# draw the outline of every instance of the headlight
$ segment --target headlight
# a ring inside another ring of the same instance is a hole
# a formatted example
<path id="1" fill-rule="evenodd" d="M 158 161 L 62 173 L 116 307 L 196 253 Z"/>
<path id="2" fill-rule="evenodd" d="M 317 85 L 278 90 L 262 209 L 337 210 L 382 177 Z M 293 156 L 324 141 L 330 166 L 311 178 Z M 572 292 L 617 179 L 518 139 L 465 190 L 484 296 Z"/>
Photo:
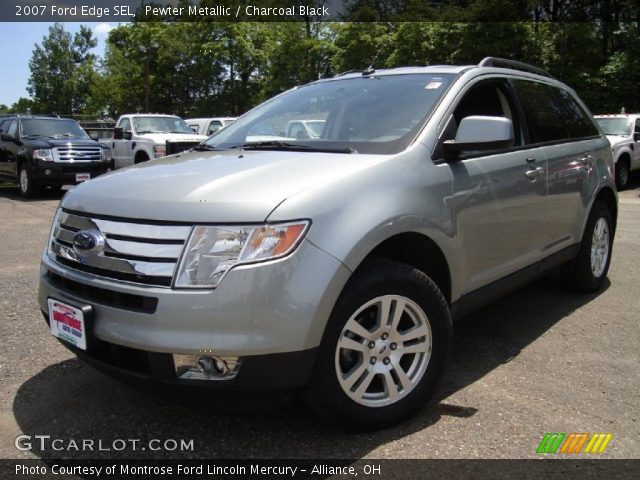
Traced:
<path id="1" fill-rule="evenodd" d="M 51 246 L 54 239 L 54 235 L 58 226 L 58 225 L 62 211 L 60 207 L 56 211 L 53 220 L 47 245 L 45 251 L 47 256 L 55 260 L 55 254 L 51 250 Z"/>
<path id="2" fill-rule="evenodd" d="M 154 145 L 154 154 L 156 158 L 166 156 L 166 144 L 160 144 L 158 145 Z"/>
<path id="3" fill-rule="evenodd" d="M 106 148 L 102 148 L 101 151 L 101 160 L 104 161 L 110 161 L 112 158 L 112 153 L 111 149 Z"/>
<path id="4" fill-rule="evenodd" d="M 33 158 L 36 159 L 46 161 L 53 161 L 53 154 L 51 149 L 36 149 L 33 153 Z"/>
<path id="5" fill-rule="evenodd" d="M 175 283 L 176 288 L 213 288 L 217 286 L 228 271 L 232 268 L 239 265 L 276 259 L 292 253 L 305 235 L 309 225 L 308 220 L 290 223 L 254 226 L 198 226 L 194 227 L 183 252 Z"/>

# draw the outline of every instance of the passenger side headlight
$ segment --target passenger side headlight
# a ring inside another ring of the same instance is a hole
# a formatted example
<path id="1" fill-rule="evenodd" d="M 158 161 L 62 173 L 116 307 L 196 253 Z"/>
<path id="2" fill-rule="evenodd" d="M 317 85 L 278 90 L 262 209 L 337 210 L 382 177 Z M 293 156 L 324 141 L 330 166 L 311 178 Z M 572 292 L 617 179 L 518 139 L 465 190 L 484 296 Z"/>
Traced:
<path id="1" fill-rule="evenodd" d="M 110 161 L 112 158 L 112 153 L 111 149 L 106 148 L 102 148 L 101 151 L 101 160 L 107 162 L 105 161 Z"/>
<path id="2" fill-rule="evenodd" d="M 54 160 L 52 150 L 50 149 L 35 149 L 33 152 L 33 158 L 36 159 L 44 161 L 52 161 Z"/>
<path id="3" fill-rule="evenodd" d="M 217 286 L 228 271 L 234 267 L 240 265 L 271 260 L 283 257 L 293 252 L 302 240 L 309 226 L 309 220 L 288 223 L 253 226 L 195 226 L 183 251 L 174 286 L 178 288 L 213 288 Z"/>
<path id="4" fill-rule="evenodd" d="M 157 144 L 159 145 L 154 145 L 154 156 L 157 158 L 166 156 L 166 144 Z"/>

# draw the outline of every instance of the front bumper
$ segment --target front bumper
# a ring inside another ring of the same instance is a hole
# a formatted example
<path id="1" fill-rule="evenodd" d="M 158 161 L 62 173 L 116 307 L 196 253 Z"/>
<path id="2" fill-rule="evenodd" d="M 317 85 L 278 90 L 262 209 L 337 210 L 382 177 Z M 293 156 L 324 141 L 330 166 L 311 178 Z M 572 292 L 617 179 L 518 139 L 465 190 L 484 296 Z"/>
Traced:
<path id="1" fill-rule="evenodd" d="M 266 375 L 257 366 L 269 366 L 266 378 L 283 377 L 279 389 L 287 383 L 302 384 L 310 374 L 315 348 L 320 344 L 327 319 L 350 273 L 341 263 L 307 241 L 303 241 L 298 250 L 289 257 L 271 262 L 239 267 L 231 270 L 215 290 L 174 290 L 167 288 L 142 286 L 103 278 L 64 267 L 44 256 L 40 273 L 39 302 L 42 311 L 47 315 L 47 299 L 51 297 L 74 304 L 93 306 L 93 320 L 89 334 L 100 347 L 83 352 L 74 350 L 82 358 L 102 369 L 124 369 L 114 359 L 121 353 L 134 351 L 139 358 L 148 357 L 150 367 L 140 371 L 125 365 L 124 371 L 171 383 L 189 383 L 175 378 L 170 353 L 195 354 L 210 352 L 216 355 L 242 357 L 243 362 L 236 379 L 219 381 L 194 381 L 200 384 L 230 384 L 263 387 L 258 380 Z M 293 373 L 285 367 L 288 362 L 295 366 Z M 113 349 L 121 351 L 113 355 L 104 353 Z"/>
<path id="2" fill-rule="evenodd" d="M 109 162 L 83 162 L 74 163 L 48 162 L 37 160 L 37 166 L 32 167 L 33 178 L 41 185 L 48 185 L 55 186 L 72 184 L 76 184 L 76 174 L 83 173 L 88 173 L 93 178 L 106 173 L 109 167 Z"/>

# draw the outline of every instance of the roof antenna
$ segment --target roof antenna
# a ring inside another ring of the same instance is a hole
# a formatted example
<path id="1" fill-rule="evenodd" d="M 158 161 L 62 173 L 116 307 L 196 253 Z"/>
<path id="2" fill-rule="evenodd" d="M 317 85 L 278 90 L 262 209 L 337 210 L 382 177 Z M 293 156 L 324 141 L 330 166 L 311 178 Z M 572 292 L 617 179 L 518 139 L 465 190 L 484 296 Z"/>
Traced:
<path id="1" fill-rule="evenodd" d="M 371 75 L 375 73 L 375 69 L 373 66 L 375 63 L 379 55 L 380 51 L 382 47 L 386 46 L 387 42 L 384 42 L 376 52 L 368 67 L 367 68 L 363 70 L 362 74 L 363 76 L 367 76 Z"/>

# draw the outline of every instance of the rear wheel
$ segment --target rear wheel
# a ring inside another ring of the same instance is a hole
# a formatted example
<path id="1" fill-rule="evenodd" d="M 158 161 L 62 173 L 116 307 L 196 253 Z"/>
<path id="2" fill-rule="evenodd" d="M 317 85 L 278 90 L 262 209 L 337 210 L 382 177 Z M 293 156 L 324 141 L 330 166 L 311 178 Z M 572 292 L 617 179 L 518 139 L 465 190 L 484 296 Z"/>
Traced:
<path id="1" fill-rule="evenodd" d="M 33 176 L 25 164 L 20 166 L 19 175 L 19 187 L 21 195 L 26 198 L 32 198 L 36 196 L 40 193 L 40 188 L 33 178 Z"/>
<path id="2" fill-rule="evenodd" d="M 577 256 L 565 265 L 563 273 L 567 284 L 571 289 L 584 292 L 593 292 L 599 290 L 605 282 L 610 264 L 614 233 L 612 216 L 608 207 L 603 202 L 596 202 L 592 208 Z"/>
<path id="3" fill-rule="evenodd" d="M 452 329 L 450 314 L 446 301 L 435 283 L 421 271 L 404 264 L 380 259 L 371 262 L 356 273 L 341 295 L 333 311 L 319 352 L 315 372 L 308 392 L 308 398 L 312 406 L 319 414 L 336 422 L 362 428 L 377 428 L 393 424 L 421 408 L 434 393 L 437 382 L 443 371 L 449 351 Z"/>
<path id="4" fill-rule="evenodd" d="M 618 190 L 623 190 L 627 186 L 629 178 L 630 170 L 629 160 L 625 157 L 619 159 L 615 166 L 615 179 Z"/>

